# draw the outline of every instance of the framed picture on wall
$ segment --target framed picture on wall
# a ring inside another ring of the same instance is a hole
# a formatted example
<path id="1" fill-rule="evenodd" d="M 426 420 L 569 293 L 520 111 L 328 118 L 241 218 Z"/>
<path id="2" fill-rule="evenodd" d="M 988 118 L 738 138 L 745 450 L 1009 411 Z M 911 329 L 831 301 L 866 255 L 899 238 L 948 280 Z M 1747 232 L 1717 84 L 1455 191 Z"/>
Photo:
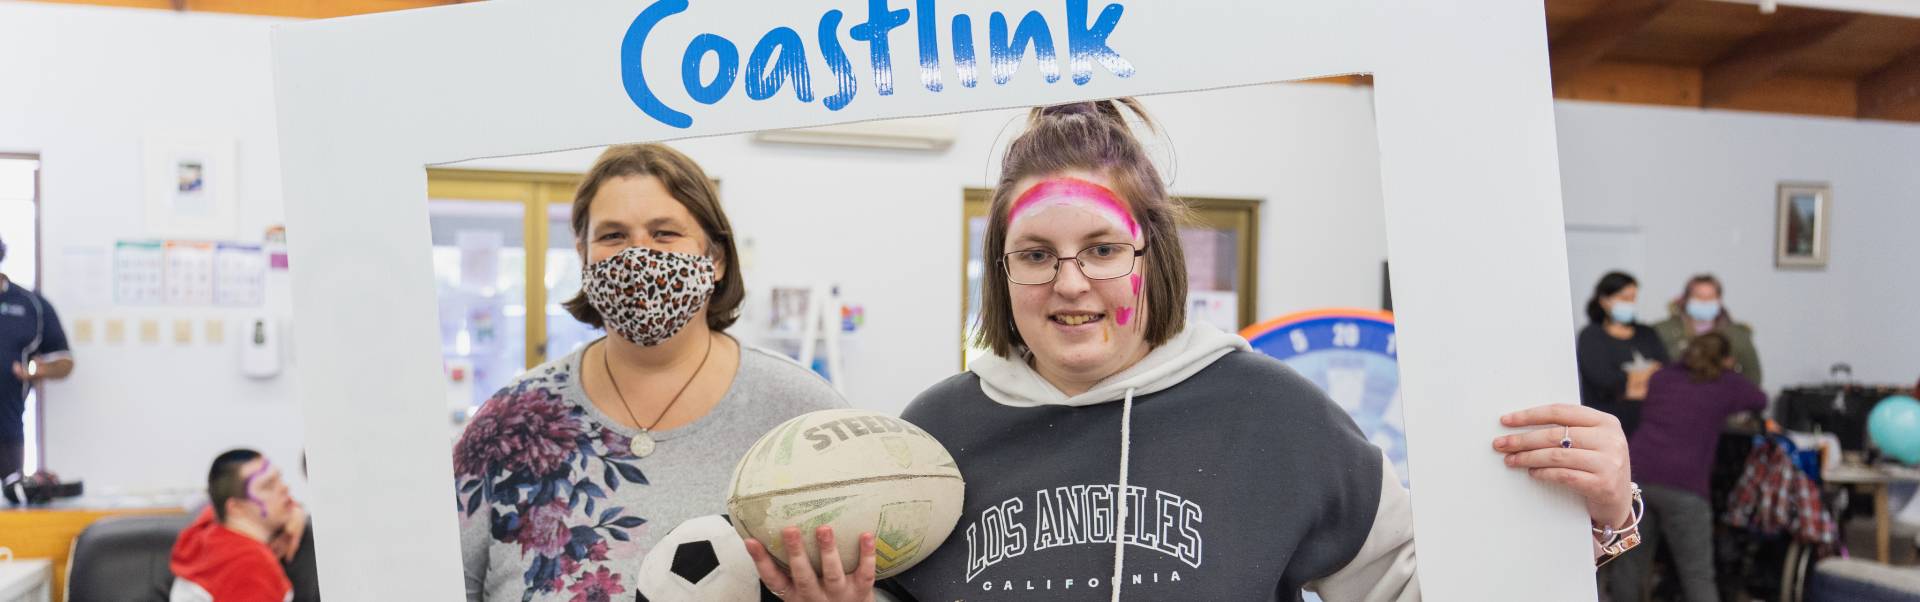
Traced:
<path id="1" fill-rule="evenodd" d="M 147 226 L 147 234 L 154 237 L 197 239 L 232 239 L 235 233 L 236 198 L 235 142 L 229 138 L 150 135 L 143 140 Z"/>
<path id="2" fill-rule="evenodd" d="M 1829 241 L 1829 226 L 1832 200 L 1830 186 L 1823 183 L 1783 183 L 1778 186 L 1776 240 L 1776 266 L 1794 268 L 1823 268 L 1828 264 Z"/>

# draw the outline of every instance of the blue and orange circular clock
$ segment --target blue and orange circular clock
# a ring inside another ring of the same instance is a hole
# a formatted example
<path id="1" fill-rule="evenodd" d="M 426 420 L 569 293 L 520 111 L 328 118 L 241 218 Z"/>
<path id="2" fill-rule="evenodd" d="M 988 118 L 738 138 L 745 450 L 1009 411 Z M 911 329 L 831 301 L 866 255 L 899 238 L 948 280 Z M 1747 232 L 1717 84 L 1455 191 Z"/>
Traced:
<path id="1" fill-rule="evenodd" d="M 1250 326 L 1240 333 L 1255 349 L 1285 363 L 1325 391 L 1331 399 L 1350 414 L 1369 441 L 1384 450 L 1405 485 L 1407 479 L 1406 448 L 1397 365 L 1397 349 L 1393 316 L 1390 312 L 1356 309 L 1325 309 L 1295 313 Z"/>

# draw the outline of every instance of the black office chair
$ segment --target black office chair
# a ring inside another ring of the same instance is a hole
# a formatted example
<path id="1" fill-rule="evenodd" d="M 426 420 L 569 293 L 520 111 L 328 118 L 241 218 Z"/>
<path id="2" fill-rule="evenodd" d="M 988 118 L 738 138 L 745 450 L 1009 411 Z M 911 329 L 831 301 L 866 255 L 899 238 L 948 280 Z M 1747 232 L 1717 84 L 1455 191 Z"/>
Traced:
<path id="1" fill-rule="evenodd" d="M 193 519 L 190 514 L 154 516 L 120 516 L 103 518 L 90 525 L 75 539 L 68 569 L 66 600 L 73 602 L 167 602 L 173 579 L 169 566 L 170 554 L 178 535 Z"/>
<path id="2" fill-rule="evenodd" d="M 168 602 L 174 578 L 169 567 L 171 552 L 180 531 L 192 522 L 194 514 L 108 517 L 93 523 L 76 538 L 69 563 L 67 600 L 71 602 Z M 319 600 L 312 525 L 309 521 L 301 546 L 292 561 L 283 565 L 293 586 L 294 602 L 315 602 Z"/>

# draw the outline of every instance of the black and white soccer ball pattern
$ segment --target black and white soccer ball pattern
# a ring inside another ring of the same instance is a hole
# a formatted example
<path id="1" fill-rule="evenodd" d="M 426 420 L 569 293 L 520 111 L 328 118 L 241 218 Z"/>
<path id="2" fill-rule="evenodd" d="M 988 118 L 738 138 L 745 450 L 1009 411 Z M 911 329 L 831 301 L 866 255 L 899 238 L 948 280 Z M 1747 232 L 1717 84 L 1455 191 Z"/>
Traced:
<path id="1" fill-rule="evenodd" d="M 708 515 L 683 522 L 658 541 L 645 555 L 637 583 L 638 601 L 645 602 L 776 602 L 780 600 L 764 587 L 741 538 L 726 515 Z"/>

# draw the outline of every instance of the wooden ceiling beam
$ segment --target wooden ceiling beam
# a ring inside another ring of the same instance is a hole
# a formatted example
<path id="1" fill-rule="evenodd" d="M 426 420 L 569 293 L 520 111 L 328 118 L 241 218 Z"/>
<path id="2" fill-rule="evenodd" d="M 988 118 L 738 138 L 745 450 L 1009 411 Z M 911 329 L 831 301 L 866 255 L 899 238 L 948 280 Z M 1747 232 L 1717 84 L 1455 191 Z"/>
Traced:
<path id="1" fill-rule="evenodd" d="M 1904 109 L 1911 113 L 1915 109 L 1920 109 L 1920 47 L 1862 79 L 1859 84 L 1858 95 L 1858 116 L 1864 118 L 1887 119 L 1896 118 Z"/>
<path id="2" fill-rule="evenodd" d="M 1783 21 L 1765 32 L 1747 39 L 1703 69 L 1702 92 L 1703 101 L 1708 106 L 1723 104 L 1737 97 L 1741 92 L 1774 76 L 1790 65 L 1803 52 L 1832 38 L 1857 19 L 1858 14 L 1803 10 L 1781 15 Z"/>
<path id="3" fill-rule="evenodd" d="M 1556 85 L 1572 80 L 1581 69 L 1597 63 L 1629 36 L 1639 31 L 1673 4 L 1673 0 L 1619 0 L 1608 5 L 1576 23 L 1572 28 L 1550 41 L 1552 81 Z"/>

